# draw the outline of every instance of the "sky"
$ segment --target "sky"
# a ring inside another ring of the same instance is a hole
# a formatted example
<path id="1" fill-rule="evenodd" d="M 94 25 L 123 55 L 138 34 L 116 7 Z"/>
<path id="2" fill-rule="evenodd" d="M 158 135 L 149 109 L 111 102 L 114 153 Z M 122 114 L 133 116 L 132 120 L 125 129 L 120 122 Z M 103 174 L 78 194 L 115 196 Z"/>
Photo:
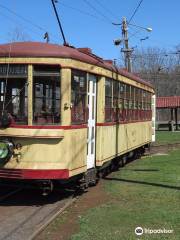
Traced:
<path id="1" fill-rule="evenodd" d="M 121 38 L 121 26 L 114 25 L 111 23 L 121 23 L 122 17 L 126 17 L 129 21 L 140 1 L 140 0 L 64 0 L 59 0 L 56 5 L 67 42 L 76 47 L 88 47 L 92 49 L 95 54 L 106 59 L 122 59 L 121 46 L 114 46 L 113 41 L 115 39 Z M 0 38 L 0 43 L 12 42 L 19 33 L 21 39 L 33 41 L 45 41 L 43 38 L 46 31 L 49 33 L 51 43 L 63 44 L 63 42 L 53 10 L 51 0 L 33 0 L 29 1 L 19 0 L 0 0 L 0 21 L 1 25 Z M 143 0 L 140 6 L 132 20 L 131 24 L 146 28 L 150 27 L 154 30 L 149 33 L 144 29 L 130 25 L 128 29 L 129 33 L 129 46 L 140 49 L 150 47 L 155 47 L 167 49 L 171 53 L 177 45 L 180 44 L 180 0 Z M 139 39 L 150 37 L 146 40 L 142 41 Z"/>

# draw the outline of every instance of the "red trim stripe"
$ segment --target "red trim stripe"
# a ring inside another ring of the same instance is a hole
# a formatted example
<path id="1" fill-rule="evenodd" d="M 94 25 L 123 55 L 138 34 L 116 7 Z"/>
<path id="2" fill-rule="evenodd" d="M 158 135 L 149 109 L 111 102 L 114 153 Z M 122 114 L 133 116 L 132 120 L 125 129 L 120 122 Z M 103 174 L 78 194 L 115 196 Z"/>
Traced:
<path id="1" fill-rule="evenodd" d="M 110 126 L 122 124 L 126 124 L 137 123 L 148 122 L 152 120 L 133 120 L 135 121 L 131 120 L 133 121 L 127 121 L 113 122 L 98 123 L 97 122 L 96 126 Z"/>
<path id="2" fill-rule="evenodd" d="M 0 169 L 0 180 L 1 178 L 14 179 L 68 179 L 69 177 L 69 172 L 72 171 L 73 171 L 86 167 L 86 165 L 84 165 L 70 170 L 68 169 L 9 169 L 3 168 L 5 169 Z"/>
<path id="3" fill-rule="evenodd" d="M 15 179 L 52 179 L 68 179 L 69 177 L 69 171 L 68 169 L 52 170 L 41 170 L 23 169 L 0 169 L 0 178 Z"/>
<path id="4" fill-rule="evenodd" d="M 77 125 L 63 126 L 51 125 L 47 126 L 41 125 L 27 126 L 29 125 L 19 125 L 13 124 L 9 127 L 14 128 L 18 128 L 33 129 L 60 129 L 67 130 L 76 129 L 87 128 L 87 124 Z"/>
<path id="5" fill-rule="evenodd" d="M 47 126 L 37 125 L 32 126 L 24 125 L 18 125 L 14 124 L 9 127 L 13 128 L 28 129 L 61 129 L 65 130 L 78 129 L 87 128 L 88 126 L 87 124 L 77 125 L 63 126 L 59 126 L 55 125 L 57 126 L 51 125 Z M 152 120 L 150 119 L 148 120 L 134 120 L 128 121 L 112 122 L 96 123 L 96 126 L 109 126 L 123 124 L 137 123 L 144 122 L 148 122 Z"/>
<path id="6" fill-rule="evenodd" d="M 22 170 L 22 174 L 24 179 L 68 179 L 69 177 L 69 171 L 68 169 L 54 170 L 29 170 L 25 169 L 27 170 Z"/>
<path id="7" fill-rule="evenodd" d="M 28 138 L 32 138 L 43 139 L 47 138 L 48 139 L 60 139 L 61 137 L 61 139 L 65 137 L 63 136 L 52 136 L 38 135 L 18 135 L 4 134 L 0 134 L 0 136 L 9 137 L 11 136 L 12 137 Z"/>

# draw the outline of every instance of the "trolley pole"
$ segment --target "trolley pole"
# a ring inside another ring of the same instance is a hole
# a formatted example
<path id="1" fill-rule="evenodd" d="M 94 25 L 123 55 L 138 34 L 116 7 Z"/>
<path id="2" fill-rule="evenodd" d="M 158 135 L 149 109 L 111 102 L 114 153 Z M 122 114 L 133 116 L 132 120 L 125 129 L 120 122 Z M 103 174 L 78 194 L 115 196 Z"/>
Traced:
<path id="1" fill-rule="evenodd" d="M 55 3 L 57 3 L 57 0 L 51 0 L 52 5 L 57 19 L 61 34 L 62 34 L 63 40 L 63 44 L 64 46 L 68 46 L 68 43 L 66 41 L 63 29 L 61 23 L 61 21 L 60 21 L 58 13 L 56 7 Z"/>
<path id="2" fill-rule="evenodd" d="M 129 48 L 128 32 L 128 27 L 126 17 L 123 17 L 122 24 L 122 37 L 124 44 L 124 48 L 120 50 L 124 53 L 125 65 L 126 69 L 130 72 L 132 71 L 131 53 L 134 51 L 133 50 L 132 48 Z"/>

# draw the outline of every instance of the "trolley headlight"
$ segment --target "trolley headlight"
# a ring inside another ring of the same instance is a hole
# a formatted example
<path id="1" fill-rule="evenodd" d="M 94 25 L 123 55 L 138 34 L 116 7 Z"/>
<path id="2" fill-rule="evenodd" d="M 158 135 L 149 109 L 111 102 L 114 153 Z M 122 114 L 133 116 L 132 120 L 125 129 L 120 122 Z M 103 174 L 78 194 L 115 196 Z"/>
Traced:
<path id="1" fill-rule="evenodd" d="M 4 160 L 9 159 L 12 155 L 14 151 L 14 146 L 12 142 L 6 141 L 0 141 L 0 160 Z"/>
<path id="2" fill-rule="evenodd" d="M 6 143 L 2 142 L 0 142 L 0 159 L 3 159 L 7 157 L 9 152 L 8 147 L 8 145 Z"/>

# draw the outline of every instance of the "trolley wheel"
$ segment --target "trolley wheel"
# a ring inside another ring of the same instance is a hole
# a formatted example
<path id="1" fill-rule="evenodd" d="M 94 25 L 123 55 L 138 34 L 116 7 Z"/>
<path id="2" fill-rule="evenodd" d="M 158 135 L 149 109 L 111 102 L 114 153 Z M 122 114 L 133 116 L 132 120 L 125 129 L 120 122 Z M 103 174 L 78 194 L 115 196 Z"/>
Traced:
<path id="1" fill-rule="evenodd" d="M 54 185 L 52 181 L 51 180 L 47 180 L 45 181 L 41 181 L 40 184 L 40 188 L 42 191 L 42 195 L 44 196 L 48 196 L 51 192 L 52 194 L 53 188 L 54 190 Z"/>

